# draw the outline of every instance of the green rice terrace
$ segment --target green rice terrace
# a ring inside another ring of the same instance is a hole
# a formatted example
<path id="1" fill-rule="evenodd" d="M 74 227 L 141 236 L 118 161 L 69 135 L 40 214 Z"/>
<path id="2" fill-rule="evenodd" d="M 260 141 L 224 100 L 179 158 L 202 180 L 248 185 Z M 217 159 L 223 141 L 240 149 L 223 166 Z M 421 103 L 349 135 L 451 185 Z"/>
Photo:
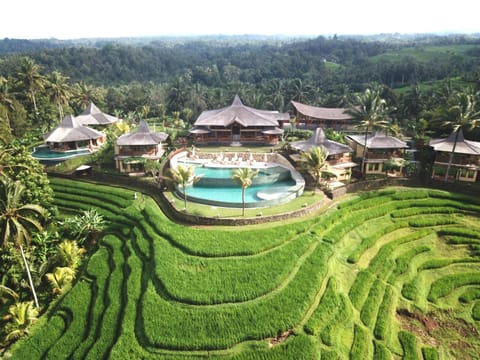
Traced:
<path id="1" fill-rule="evenodd" d="M 394 188 L 355 195 L 320 211 L 317 216 L 293 223 L 242 228 L 185 227 L 166 218 L 152 198 L 143 195 L 134 200 L 130 190 L 102 186 L 62 179 L 51 179 L 57 206 L 67 214 L 95 207 L 108 219 L 110 225 L 97 250 L 89 259 L 72 290 L 56 303 L 33 327 L 29 337 L 17 343 L 11 351 L 13 359 L 202 359 L 474 359 L 480 355 L 480 199 L 433 189 Z"/>

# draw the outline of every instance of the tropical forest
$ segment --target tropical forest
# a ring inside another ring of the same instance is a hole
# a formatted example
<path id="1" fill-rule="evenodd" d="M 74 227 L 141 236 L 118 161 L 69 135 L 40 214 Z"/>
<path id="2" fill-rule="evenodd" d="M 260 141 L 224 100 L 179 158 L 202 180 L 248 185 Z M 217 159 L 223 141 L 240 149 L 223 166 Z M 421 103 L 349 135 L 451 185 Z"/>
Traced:
<path id="1" fill-rule="evenodd" d="M 0 39 L 0 359 L 217 359 L 221 360 L 266 359 L 480 359 L 480 35 L 420 35 L 383 34 L 367 36 L 339 36 L 297 37 L 248 35 L 59 40 Z M 246 206 L 245 193 L 262 174 L 262 169 L 238 168 L 228 180 L 242 193 L 241 205 L 232 208 L 196 202 L 187 190 L 202 180 L 189 165 L 174 167 L 170 161 L 181 153 L 191 160 L 237 158 L 264 165 L 280 156 L 304 178 L 305 189 L 289 202 L 272 201 L 269 206 Z M 261 114 L 287 114 L 282 128 L 264 131 L 279 141 L 263 146 L 232 144 L 196 145 L 204 129 L 195 126 L 197 120 L 217 109 L 227 109 L 238 98 L 247 109 L 261 109 Z M 328 149 L 321 146 L 302 152 L 294 145 L 311 139 L 316 130 L 300 121 L 298 103 L 320 108 L 345 109 L 352 127 L 324 127 L 325 143 L 347 147 L 356 137 L 364 153 L 354 153 L 345 182 L 332 181 Z M 84 153 L 57 161 L 44 161 L 31 155 L 57 130 L 72 125 L 92 104 L 117 122 L 91 131 L 103 137 Z M 160 158 L 118 160 L 119 140 L 146 130 L 163 135 Z M 379 131 L 403 144 L 401 161 L 389 161 L 374 175 L 366 171 L 379 168 L 367 163 L 367 138 Z M 143 170 L 128 174 L 118 170 L 126 168 Z M 440 139 L 450 144 L 446 151 Z"/>

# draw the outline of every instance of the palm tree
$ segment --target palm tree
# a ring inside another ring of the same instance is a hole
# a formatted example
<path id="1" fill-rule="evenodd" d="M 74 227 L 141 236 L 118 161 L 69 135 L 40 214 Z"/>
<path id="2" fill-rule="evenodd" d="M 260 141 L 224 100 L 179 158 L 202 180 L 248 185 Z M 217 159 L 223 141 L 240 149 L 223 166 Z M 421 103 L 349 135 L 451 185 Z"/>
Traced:
<path id="1" fill-rule="evenodd" d="M 317 187 L 320 183 L 321 178 L 323 169 L 326 163 L 326 160 L 328 156 L 328 151 L 326 147 L 322 146 L 314 146 L 310 148 L 308 152 L 302 153 L 301 158 L 302 156 L 303 165 L 306 169 L 314 174 L 315 181 L 315 185 L 313 193 L 315 193 Z"/>
<path id="2" fill-rule="evenodd" d="M 98 101 L 99 93 L 98 89 L 91 85 L 87 84 L 81 81 L 75 84 L 73 90 L 73 94 L 75 105 L 79 107 L 82 111 L 87 107 L 89 103 Z"/>
<path id="3" fill-rule="evenodd" d="M 19 295 L 12 289 L 6 286 L 2 285 L 0 285 L 0 305 L 2 305 L 10 303 L 14 303 L 18 302 L 19 298 Z"/>
<path id="4" fill-rule="evenodd" d="M 69 77 L 63 76 L 59 71 L 53 71 L 49 77 L 48 89 L 51 97 L 55 102 L 58 108 L 60 122 L 64 117 L 63 106 L 68 106 L 69 101 L 72 96 L 71 88 L 67 81 L 68 81 Z"/>
<path id="5" fill-rule="evenodd" d="M 254 170 L 250 168 L 239 168 L 234 171 L 232 178 L 232 179 L 238 182 L 240 185 L 242 189 L 242 216 L 246 215 L 245 214 L 245 192 L 248 187 L 252 185 L 253 181 L 253 180 L 258 174 L 258 170 Z"/>
<path id="6" fill-rule="evenodd" d="M 5 339 L 8 342 L 14 341 L 26 334 L 28 334 L 28 330 L 30 327 L 38 318 L 39 313 L 38 310 L 33 307 L 33 302 L 23 302 L 14 304 L 9 307 L 8 314 L 5 318 L 11 322 L 7 328 L 8 333 Z"/>
<path id="7" fill-rule="evenodd" d="M 60 295 L 65 292 L 65 290 L 69 288 L 72 282 L 75 278 L 75 270 L 68 266 L 66 267 L 56 267 L 53 273 L 46 273 L 46 277 L 52 288 L 52 292 L 57 295 Z"/>
<path id="8" fill-rule="evenodd" d="M 45 78 L 40 72 L 40 66 L 35 63 L 33 59 L 27 57 L 22 60 L 20 66 L 20 70 L 17 74 L 18 81 L 25 89 L 28 92 L 34 108 L 36 117 L 38 115 L 38 111 L 35 94 L 39 90 L 43 90 L 45 86 Z"/>
<path id="9" fill-rule="evenodd" d="M 362 157 L 362 172 L 364 172 L 365 163 L 367 154 L 367 143 L 369 131 L 381 128 L 385 128 L 388 124 L 387 117 L 388 108 L 385 100 L 381 98 L 379 91 L 367 88 L 363 93 L 355 96 L 357 105 L 352 105 L 346 112 L 351 115 L 354 121 L 358 122 L 357 127 L 364 130 L 364 147 Z"/>
<path id="10" fill-rule="evenodd" d="M 441 127 L 452 129 L 454 134 L 454 142 L 449 157 L 447 168 L 445 175 L 445 181 L 447 181 L 459 137 L 460 132 L 465 131 L 470 131 L 480 126 L 480 111 L 477 110 L 476 94 L 475 94 L 470 91 L 457 93 L 453 96 L 446 110 L 441 113 L 436 119 L 435 122 L 439 122 Z"/>
<path id="11" fill-rule="evenodd" d="M 4 111 L 6 123 L 9 129 L 11 129 L 9 114 L 15 110 L 15 99 L 10 91 L 9 80 L 4 77 L 0 76 L 0 105 L 4 106 Z"/>
<path id="12" fill-rule="evenodd" d="M 104 229 L 106 225 L 103 215 L 99 213 L 96 209 L 90 209 L 82 212 L 82 214 L 66 220 L 67 227 L 70 227 L 71 234 L 81 245 L 86 241 L 94 244 L 101 233 Z"/>
<path id="13" fill-rule="evenodd" d="M 24 245 L 29 245 L 32 235 L 32 230 L 35 229 L 39 231 L 43 228 L 41 222 L 46 216 L 46 210 L 38 204 L 23 204 L 21 200 L 23 192 L 25 191 L 25 186 L 18 181 L 12 182 L 10 179 L 2 177 L 0 187 L 0 229 L 1 233 L 0 240 L 0 246 L 7 246 L 11 241 L 19 249 L 24 263 L 32 293 L 34 298 L 36 307 L 39 308 L 39 306 L 31 275 L 29 266 L 24 251 Z"/>
<path id="14" fill-rule="evenodd" d="M 186 187 L 191 184 L 199 180 L 201 178 L 194 176 L 194 166 L 189 166 L 179 165 L 175 168 L 170 168 L 171 179 L 176 185 L 181 186 L 183 190 L 184 204 L 184 209 L 186 212 L 187 206 L 187 200 Z"/>
<path id="15" fill-rule="evenodd" d="M 74 270 L 77 269 L 81 262 L 81 256 L 87 251 L 83 248 L 79 247 L 75 240 L 66 240 L 61 243 L 57 246 L 56 262 L 59 266 L 64 267 L 68 267 Z"/>

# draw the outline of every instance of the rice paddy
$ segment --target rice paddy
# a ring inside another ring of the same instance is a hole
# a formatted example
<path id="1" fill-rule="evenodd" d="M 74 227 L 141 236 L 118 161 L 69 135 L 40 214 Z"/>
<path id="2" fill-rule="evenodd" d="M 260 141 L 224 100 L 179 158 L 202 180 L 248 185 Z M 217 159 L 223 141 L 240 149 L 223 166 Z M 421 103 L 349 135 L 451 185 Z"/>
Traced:
<path id="1" fill-rule="evenodd" d="M 95 207 L 108 219 L 110 225 L 97 250 L 90 258 L 76 284 L 31 331 L 31 336 L 18 343 L 12 351 L 12 359 L 97 359 L 101 358 L 186 359 L 433 359 L 476 358 L 480 352 L 480 199 L 432 189 L 389 189 L 357 195 L 303 222 L 244 230 L 240 228 L 224 229 L 187 227 L 173 223 L 165 217 L 152 198 L 141 196 L 134 200 L 130 190 L 52 178 L 58 208 L 70 212 Z"/>

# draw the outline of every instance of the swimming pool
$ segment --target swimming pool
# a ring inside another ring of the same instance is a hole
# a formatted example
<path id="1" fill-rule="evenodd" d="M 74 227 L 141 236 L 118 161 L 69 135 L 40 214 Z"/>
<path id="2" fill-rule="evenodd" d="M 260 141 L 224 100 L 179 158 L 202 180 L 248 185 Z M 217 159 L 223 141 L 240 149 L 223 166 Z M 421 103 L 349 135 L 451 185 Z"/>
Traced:
<path id="1" fill-rule="evenodd" d="M 33 152 L 32 152 L 31 156 L 43 162 L 58 162 L 63 161 L 69 158 L 75 157 L 77 156 L 90 154 L 90 150 L 88 149 L 71 150 L 63 152 L 52 151 L 49 147 L 45 145 L 40 145 L 42 146 L 35 147 Z"/>
<path id="2" fill-rule="evenodd" d="M 200 163 L 189 163 L 188 166 L 193 166 L 195 171 L 195 176 L 199 176 L 200 180 L 186 188 L 187 200 L 191 201 L 221 207 L 233 207 L 237 208 L 242 207 L 242 191 L 241 187 L 232 177 L 235 170 L 240 167 L 244 167 L 247 165 L 233 167 L 221 166 L 215 163 L 202 162 Z M 290 201 L 302 194 L 304 189 L 304 179 L 293 169 L 288 168 L 275 163 L 262 164 L 262 168 L 258 168 L 258 175 L 254 178 L 251 186 L 245 189 L 245 207 L 250 208 L 272 206 Z M 183 198 L 183 189 L 179 188 L 176 193 Z M 185 162 L 177 162 L 180 164 L 185 165 Z"/>

